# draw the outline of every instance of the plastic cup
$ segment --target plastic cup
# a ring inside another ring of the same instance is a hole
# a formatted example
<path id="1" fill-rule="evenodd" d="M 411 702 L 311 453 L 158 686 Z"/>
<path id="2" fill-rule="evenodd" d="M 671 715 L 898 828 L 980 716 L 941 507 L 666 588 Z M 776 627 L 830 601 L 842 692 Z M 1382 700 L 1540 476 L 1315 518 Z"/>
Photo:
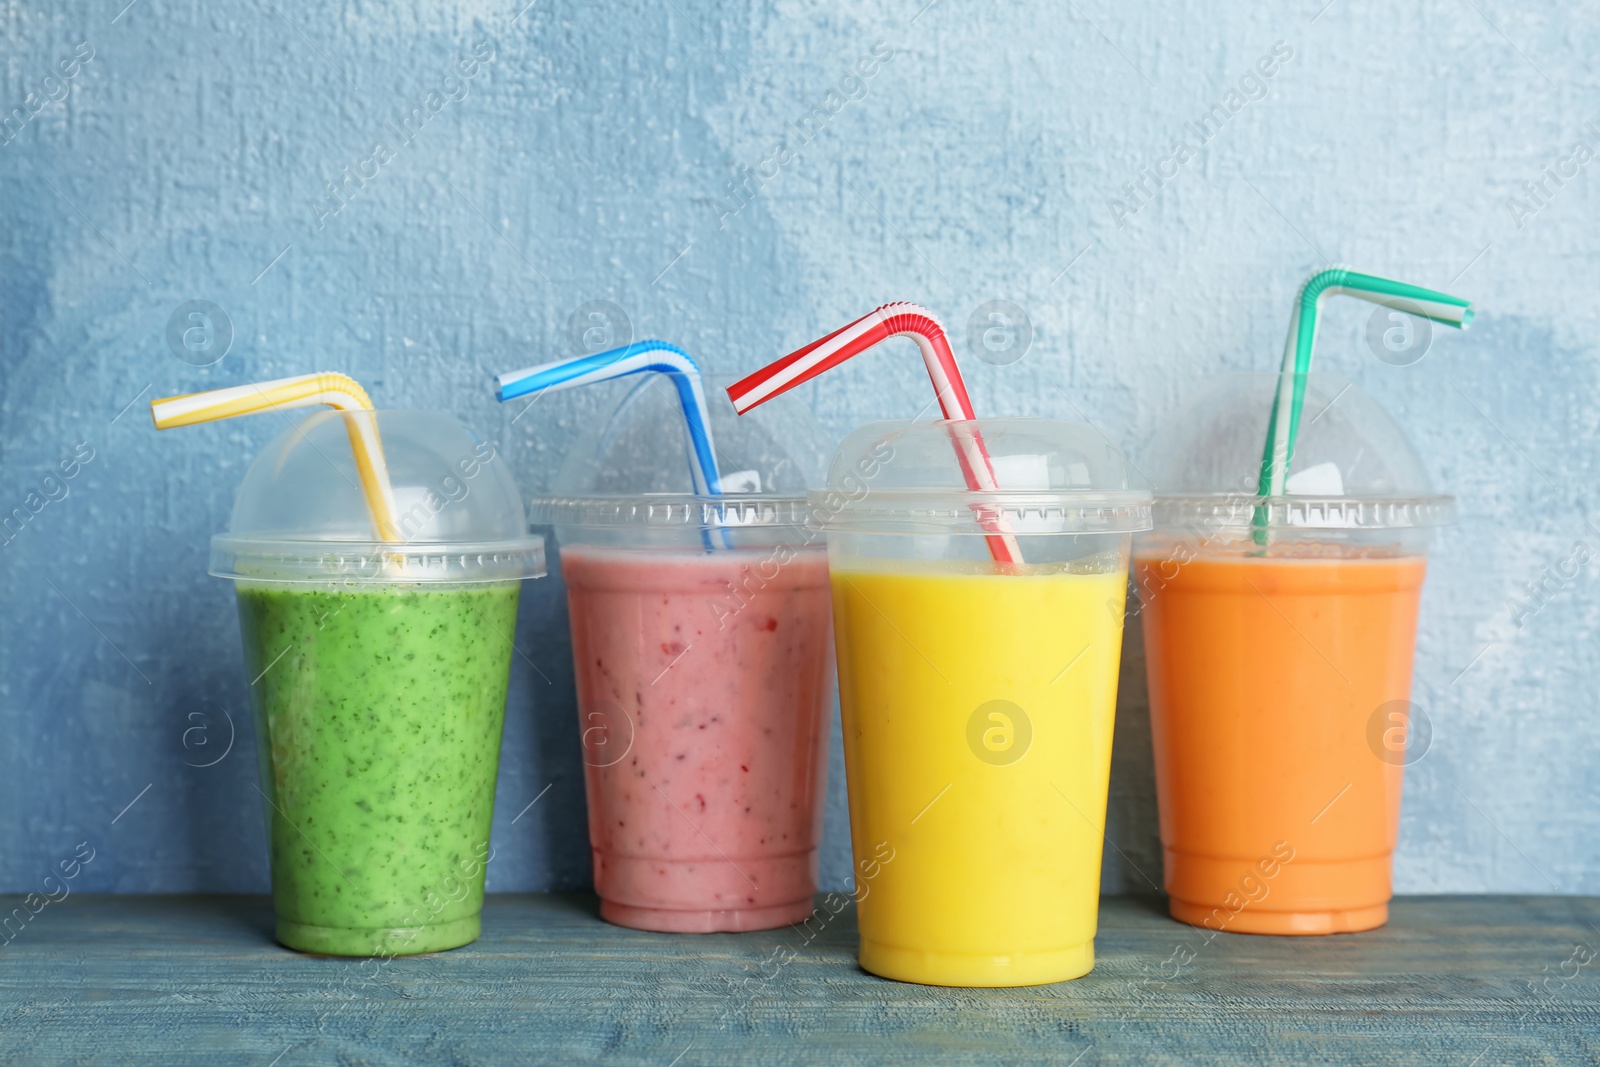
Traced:
<path id="1" fill-rule="evenodd" d="M 1156 484 L 1155 529 L 1135 544 L 1135 580 L 1141 596 L 1166 888 L 1173 917 L 1215 930 L 1269 934 L 1323 934 L 1371 929 L 1386 922 L 1404 765 L 1421 754 L 1407 747 L 1416 628 L 1430 530 L 1452 518 L 1453 499 L 1433 494 L 1421 462 L 1399 429 L 1369 396 L 1335 376 L 1310 375 L 1301 430 L 1284 497 L 1257 498 L 1261 433 L 1276 385 L 1276 375 L 1240 375 L 1219 383 L 1176 417 L 1155 444 L 1145 469 Z M 1262 507 L 1268 519 L 1266 544 L 1253 537 L 1251 523 Z"/>
<path id="2" fill-rule="evenodd" d="M 559 480 L 563 491 L 531 501 L 532 521 L 553 526 L 568 600 L 595 883 L 604 920 L 638 929 L 689 933 L 767 929 L 801 922 L 814 911 L 827 758 L 826 719 L 832 691 L 827 563 L 819 531 L 808 529 L 803 491 L 771 491 L 802 476 L 752 421 L 717 425 L 724 482 L 749 490 L 716 497 L 690 493 L 684 456 L 660 445 L 683 435 L 682 417 L 657 379 L 631 392 L 615 412 L 576 446 Z"/>
<path id="3" fill-rule="evenodd" d="M 855 431 L 840 445 L 824 492 L 811 494 L 815 520 L 827 529 L 863 969 L 886 977 L 941 986 L 1008 986 L 1048 983 L 1078 977 L 1092 969 L 1121 631 L 1131 533 L 1149 526 L 1148 493 L 1130 490 L 1124 464 L 1088 426 L 1043 419 L 994 419 L 971 422 L 878 422 Z M 979 493 L 966 489 L 952 445 L 956 427 L 979 430 L 1001 489 Z M 1015 536 L 1023 564 L 994 563 L 984 536 L 996 521 Z"/>
<path id="4" fill-rule="evenodd" d="M 447 414 L 421 411 L 376 413 L 405 543 L 375 542 L 340 413 L 315 413 L 279 435 L 248 468 L 236 500 L 229 532 L 213 538 L 210 573 L 234 580 L 253 708 L 269 842 L 277 940 L 304 952 L 350 956 L 415 954 L 458 947 L 477 939 L 520 580 L 544 574 L 543 539 L 528 536 L 520 496 L 503 457 Z"/>

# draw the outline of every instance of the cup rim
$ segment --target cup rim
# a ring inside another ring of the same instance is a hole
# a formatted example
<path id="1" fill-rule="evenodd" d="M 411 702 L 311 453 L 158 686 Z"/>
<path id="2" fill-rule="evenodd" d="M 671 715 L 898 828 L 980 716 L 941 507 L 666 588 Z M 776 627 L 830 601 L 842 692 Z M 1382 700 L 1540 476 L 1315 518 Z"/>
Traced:
<path id="1" fill-rule="evenodd" d="M 1084 489 L 968 491 L 901 488 L 872 489 L 853 496 L 837 488 L 813 491 L 808 496 L 817 524 L 844 532 L 925 532 L 989 534 L 996 523 L 1012 528 L 1018 536 L 1133 533 L 1152 529 L 1150 492 L 1143 490 L 1100 490 Z"/>
<path id="2" fill-rule="evenodd" d="M 314 583 L 347 582 L 382 584 L 472 584 L 514 581 L 542 577 L 547 573 L 545 539 L 539 535 L 485 542 L 416 542 L 394 543 L 365 540 L 271 538 L 218 533 L 211 540 L 208 574 L 218 577 L 245 581 Z"/>
<path id="3" fill-rule="evenodd" d="M 805 526 L 811 516 L 805 493 L 743 493 L 720 495 L 663 492 L 659 493 L 549 494 L 531 497 L 528 504 L 529 525 L 568 528 L 638 528 L 701 529 Z"/>
<path id="4" fill-rule="evenodd" d="M 1287 495 L 1265 496 L 1241 492 L 1216 491 L 1203 493 L 1156 493 L 1152 503 L 1153 527 L 1157 533 L 1196 528 L 1236 529 L 1256 527 L 1331 530 L 1425 529 L 1449 525 L 1456 521 L 1455 496 L 1444 494 Z"/>

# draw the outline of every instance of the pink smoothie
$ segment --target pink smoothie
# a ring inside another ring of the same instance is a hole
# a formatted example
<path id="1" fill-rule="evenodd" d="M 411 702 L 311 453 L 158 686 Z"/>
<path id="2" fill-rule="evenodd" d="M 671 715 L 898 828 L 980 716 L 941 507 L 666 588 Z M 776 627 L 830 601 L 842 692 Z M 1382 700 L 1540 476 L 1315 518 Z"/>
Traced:
<path id="1" fill-rule="evenodd" d="M 830 593 L 824 552 L 720 551 L 710 554 L 565 546 L 560 563 L 568 591 L 595 877 L 603 918 L 622 926 L 673 932 L 743 931 L 778 927 L 801 921 L 813 911 L 826 765 L 825 711 L 831 694 Z"/>

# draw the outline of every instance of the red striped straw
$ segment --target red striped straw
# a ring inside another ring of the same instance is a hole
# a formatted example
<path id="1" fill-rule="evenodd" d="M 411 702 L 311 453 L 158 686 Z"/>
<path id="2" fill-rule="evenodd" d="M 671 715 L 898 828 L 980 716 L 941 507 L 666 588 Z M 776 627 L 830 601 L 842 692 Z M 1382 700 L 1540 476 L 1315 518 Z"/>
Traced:
<path id="1" fill-rule="evenodd" d="M 894 336 L 910 336 L 921 352 L 944 419 L 949 420 L 958 460 L 969 491 L 993 492 L 1000 488 L 977 428 L 965 424 L 977 419 L 943 326 L 931 312 L 916 304 L 898 302 L 881 306 L 861 318 L 747 376 L 726 390 L 737 412 L 742 414 Z M 996 515 L 980 518 L 992 559 L 1001 563 L 1019 563 L 1023 560 L 1016 540 Z"/>

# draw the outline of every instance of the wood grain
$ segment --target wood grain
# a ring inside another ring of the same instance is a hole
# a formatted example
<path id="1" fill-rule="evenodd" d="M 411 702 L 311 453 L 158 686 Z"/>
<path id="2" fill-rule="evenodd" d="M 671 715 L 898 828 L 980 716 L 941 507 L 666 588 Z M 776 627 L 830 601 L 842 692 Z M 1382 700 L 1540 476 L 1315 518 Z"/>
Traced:
<path id="1" fill-rule="evenodd" d="M 1203 934 L 1168 920 L 1157 900 L 1113 896 L 1103 901 L 1096 970 L 1084 980 L 1016 990 L 949 990 L 883 981 L 855 967 L 853 912 L 847 908 L 808 940 L 797 928 L 743 935 L 679 936 L 635 932 L 602 924 L 591 896 L 491 896 L 480 942 L 450 953 L 386 962 L 301 957 L 272 943 L 270 902 L 264 897 L 75 895 L 38 913 L 0 953 L 0 1062 L 38 1064 L 566 1064 L 701 1065 L 996 1063 L 1096 1064 L 1283 1063 L 1444 1064 L 1595 1063 L 1600 1055 L 1600 899 L 1564 897 L 1419 897 L 1398 899 L 1386 929 L 1316 940 Z"/>

